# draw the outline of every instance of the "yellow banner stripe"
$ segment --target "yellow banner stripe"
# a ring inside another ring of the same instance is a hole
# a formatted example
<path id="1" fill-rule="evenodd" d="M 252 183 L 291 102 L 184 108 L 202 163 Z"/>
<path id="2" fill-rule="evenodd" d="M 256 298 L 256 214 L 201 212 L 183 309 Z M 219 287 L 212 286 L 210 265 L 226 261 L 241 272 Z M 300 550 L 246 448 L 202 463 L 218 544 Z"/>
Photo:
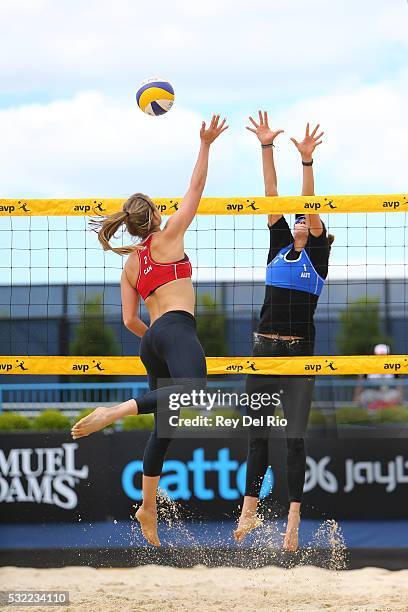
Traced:
<path id="1" fill-rule="evenodd" d="M 297 196 L 225 198 L 202 198 L 197 214 L 210 215 L 246 215 L 276 213 L 342 213 L 365 212 L 401 212 L 408 211 L 408 194 L 383 194 L 379 195 L 347 195 Z M 121 209 L 126 198 L 90 198 L 86 199 L 0 199 L 0 216 L 90 216 L 110 214 Z M 162 214 L 171 215 L 177 210 L 183 198 L 156 198 L 154 202 Z"/>
<path id="2" fill-rule="evenodd" d="M 408 355 L 392 355 L 388 356 L 332 356 L 255 358 L 251 357 L 207 357 L 207 364 L 209 375 L 224 374 L 265 374 L 288 375 L 313 374 L 324 375 L 377 374 L 393 373 L 408 374 Z M 116 357 L 96 356 L 92 357 L 72 356 L 0 356 L 0 374 L 20 375 L 96 375 L 123 375 L 130 376 L 147 374 L 139 357 Z"/>

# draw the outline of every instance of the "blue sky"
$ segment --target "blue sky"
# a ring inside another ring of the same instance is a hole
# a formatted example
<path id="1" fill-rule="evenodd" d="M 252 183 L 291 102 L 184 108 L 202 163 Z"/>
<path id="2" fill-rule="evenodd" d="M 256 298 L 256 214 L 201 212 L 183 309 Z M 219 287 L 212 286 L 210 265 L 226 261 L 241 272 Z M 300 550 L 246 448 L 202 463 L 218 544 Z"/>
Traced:
<path id="1" fill-rule="evenodd" d="M 319 121 L 325 130 L 325 140 L 315 156 L 317 193 L 407 193 L 406 167 L 408 70 L 406 61 L 408 6 L 406 0 L 345 0 L 335 3 L 324 0 L 264 0 L 209 0 L 199 3 L 181 1 L 146 3 L 128 1 L 2 0 L 0 7 L 0 169 L 2 197 L 126 196 L 137 190 L 156 196 L 179 196 L 186 190 L 197 149 L 199 122 L 213 111 L 227 115 L 231 128 L 213 149 L 206 195 L 262 195 L 262 181 L 259 147 L 253 135 L 244 129 L 247 116 L 261 107 L 268 110 L 274 126 L 286 129 L 277 143 L 276 154 L 280 194 L 299 194 L 301 169 L 289 136 L 301 137 L 306 121 Z M 333 270 L 341 274 L 348 262 L 361 263 L 363 273 L 401 275 L 407 265 L 403 215 L 367 219 L 361 215 L 329 219 L 335 228 L 337 251 L 333 257 Z M 138 82 L 156 74 L 170 79 L 176 91 L 176 105 L 166 117 L 151 118 L 138 111 L 134 98 Z M 29 256 L 24 231 L 14 232 L 13 246 L 20 249 L 21 261 Z M 3 250 L 7 248 L 8 221 L 1 220 Z M 42 280 L 47 271 L 32 269 L 32 280 Z M 104 266 L 117 268 L 122 262 L 106 258 Z M 14 220 L 13 229 L 24 229 L 26 220 Z M 100 280 L 99 271 L 93 267 L 87 278 Z M 367 223 L 378 227 L 367 233 L 358 229 Z M 388 252 L 389 269 L 380 268 Z M 76 238 L 69 232 L 68 243 L 74 247 Z M 45 247 L 49 234 L 44 233 L 40 243 Z M 254 226 L 262 228 L 264 221 L 257 218 Z M 13 282 L 25 275 L 14 271 Z M 75 228 L 78 221 L 71 219 L 67 226 Z M 78 261 L 84 261 L 85 253 L 78 251 Z M 205 265 L 196 252 L 197 265 Z M 267 235 L 258 244 L 266 247 Z"/>

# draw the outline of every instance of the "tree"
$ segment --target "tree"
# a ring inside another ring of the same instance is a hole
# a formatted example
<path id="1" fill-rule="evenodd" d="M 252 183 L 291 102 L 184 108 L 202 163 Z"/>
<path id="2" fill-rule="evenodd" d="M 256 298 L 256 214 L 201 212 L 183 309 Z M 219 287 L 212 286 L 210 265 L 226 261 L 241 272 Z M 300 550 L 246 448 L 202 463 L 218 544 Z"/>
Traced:
<path id="1" fill-rule="evenodd" d="M 79 324 L 75 328 L 73 340 L 70 343 L 70 354 L 81 356 L 107 356 L 119 354 L 119 346 L 115 339 L 113 329 L 104 322 L 103 300 L 102 296 L 96 294 L 86 299 L 81 293 L 78 305 L 80 316 Z M 103 380 L 101 376 L 91 376 L 87 375 L 85 379 L 89 382 L 94 382 Z M 112 376 L 108 380 L 113 381 Z"/>
<path id="2" fill-rule="evenodd" d="M 373 350 L 376 344 L 381 343 L 390 344 L 390 339 L 381 331 L 380 306 L 380 299 L 361 297 L 349 303 L 347 309 L 340 313 L 340 333 L 335 338 L 341 354 L 346 355 L 356 355 L 373 354 Z"/>
<path id="3" fill-rule="evenodd" d="M 227 352 L 226 325 L 226 318 L 219 305 L 212 297 L 210 293 L 204 293 L 198 296 L 197 305 L 197 332 L 206 356 L 225 356 Z"/>

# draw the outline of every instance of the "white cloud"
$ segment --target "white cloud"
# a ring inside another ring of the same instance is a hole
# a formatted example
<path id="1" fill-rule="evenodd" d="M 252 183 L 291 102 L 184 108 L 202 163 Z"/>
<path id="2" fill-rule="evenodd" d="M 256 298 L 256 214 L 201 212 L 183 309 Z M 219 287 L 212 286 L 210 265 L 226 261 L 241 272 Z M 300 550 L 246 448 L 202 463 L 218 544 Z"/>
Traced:
<path id="1" fill-rule="evenodd" d="M 143 115 L 132 98 L 114 98 L 90 91 L 81 93 L 70 99 L 43 104 L 28 105 L 0 110 L 2 197 L 101 196 L 123 196 L 136 190 L 143 190 L 154 196 L 172 195 L 180 196 L 187 187 L 198 147 L 198 132 L 202 115 L 177 105 L 164 117 L 154 118 Z M 406 192 L 405 150 L 408 139 L 408 120 L 405 112 L 408 72 L 401 72 L 396 78 L 307 98 L 296 102 L 270 115 L 274 125 L 286 129 L 277 142 L 276 156 L 281 193 L 299 193 L 301 171 L 297 154 L 288 137 L 302 135 L 305 121 L 319 121 L 326 132 L 323 143 L 316 154 L 316 190 L 321 193 L 347 193 Z M 263 193 L 259 148 L 255 137 L 244 129 L 246 118 L 241 112 L 228 117 L 232 126 L 213 147 L 207 190 L 207 195 L 253 195 Z M 254 94 L 251 111 L 256 112 L 260 101 Z"/>
<path id="2" fill-rule="evenodd" d="M 242 104 L 257 96 L 280 104 L 290 96 L 321 93 L 346 84 L 374 78 L 377 74 L 389 70 L 393 60 L 402 65 L 408 45 L 406 34 L 406 6 L 402 1 L 362 0 L 345 0 L 338 2 L 293 0 L 289 2 L 282 0 L 211 0 L 196 2 L 157 0 L 154 5 L 126 0 L 91 0 L 87 2 L 40 0 L 9 0 L 0 4 L 1 29 L 0 90 L 7 94 L 31 94 L 41 97 L 45 93 L 72 95 L 82 90 L 96 89 L 107 94 L 133 92 L 138 82 L 153 74 L 163 74 L 173 81 L 183 106 L 192 103 L 199 106 L 219 96 L 230 104 Z"/>
<path id="3" fill-rule="evenodd" d="M 199 131 L 202 118 L 194 112 L 177 107 L 164 117 L 156 118 L 145 115 L 137 108 L 135 101 L 110 99 L 96 92 L 84 92 L 71 99 L 44 104 L 38 104 L 0 110 L 0 131 L 2 142 L 0 161 L 3 173 L 1 190 L 3 197 L 23 196 L 30 197 L 70 196 L 75 197 L 94 195 L 120 197 L 135 191 L 145 191 L 153 196 L 182 195 L 187 188 L 199 145 Z M 228 146 L 225 141 L 217 144 L 219 150 L 214 155 L 228 160 Z"/>
<path id="4" fill-rule="evenodd" d="M 276 116 L 276 123 L 289 129 L 288 136 L 300 137 L 303 133 L 305 121 L 315 122 L 319 121 L 325 131 L 324 142 L 316 153 L 316 170 L 325 176 L 317 191 L 328 193 L 387 193 L 407 191 L 406 170 L 406 143 L 408 139 L 408 119 L 406 111 L 406 94 L 408 90 L 408 71 L 403 71 L 392 79 L 388 79 L 369 85 L 363 85 L 342 91 L 334 91 L 325 95 L 315 96 L 295 103 Z M 290 181 L 291 174 L 288 170 L 293 164 L 296 155 L 292 144 L 292 148 L 282 147 L 282 176 Z"/>

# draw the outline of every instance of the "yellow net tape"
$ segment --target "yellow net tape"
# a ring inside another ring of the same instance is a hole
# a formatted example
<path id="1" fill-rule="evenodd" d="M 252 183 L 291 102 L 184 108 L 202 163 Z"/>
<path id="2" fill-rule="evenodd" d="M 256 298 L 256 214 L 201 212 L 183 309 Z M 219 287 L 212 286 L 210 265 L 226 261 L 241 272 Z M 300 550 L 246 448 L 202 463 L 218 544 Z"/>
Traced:
<path id="1" fill-rule="evenodd" d="M 246 215 L 276 213 L 342 213 L 365 212 L 401 212 L 408 211 L 408 194 L 383 194 L 381 195 L 342 195 L 310 196 L 292 196 L 240 198 L 202 198 L 197 214 L 210 215 Z M 87 199 L 0 199 L 0 216 L 81 216 L 108 215 L 120 209 L 126 199 L 108 199 L 91 198 Z M 157 198 L 154 202 L 162 214 L 169 215 L 176 211 L 183 198 Z"/>
<path id="2" fill-rule="evenodd" d="M 212 375 L 227 374 L 236 374 L 321 375 L 383 374 L 388 373 L 408 374 L 408 355 L 392 355 L 390 356 L 326 356 L 304 357 L 263 357 L 259 358 L 247 357 L 207 357 L 208 374 Z M 146 371 L 139 357 L 104 357 L 92 356 L 88 357 L 76 356 L 0 356 L 0 374 L 43 375 L 123 375 L 128 376 L 145 375 Z"/>

